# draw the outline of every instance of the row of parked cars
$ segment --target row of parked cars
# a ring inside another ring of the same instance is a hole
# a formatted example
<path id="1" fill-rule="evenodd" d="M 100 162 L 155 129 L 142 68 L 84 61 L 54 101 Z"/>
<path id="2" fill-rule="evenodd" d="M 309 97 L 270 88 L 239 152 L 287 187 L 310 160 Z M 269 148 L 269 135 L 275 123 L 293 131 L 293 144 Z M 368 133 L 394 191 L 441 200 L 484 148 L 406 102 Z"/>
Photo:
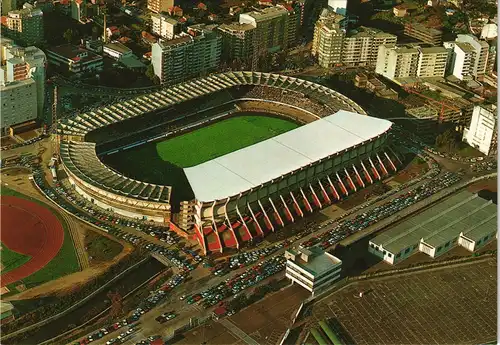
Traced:
<path id="1" fill-rule="evenodd" d="M 168 249 L 158 245 L 152 243 L 148 243 L 145 248 L 152 252 L 165 257 L 166 259 L 181 270 L 185 272 L 192 271 L 195 267 L 190 260 L 186 257 L 180 254 L 180 250 L 176 249 Z"/>
<path id="2" fill-rule="evenodd" d="M 206 309 L 217 304 L 226 298 L 235 295 L 248 288 L 257 284 L 267 278 L 281 271 L 285 268 L 286 260 L 284 256 L 278 255 L 263 261 L 258 264 L 251 267 L 241 274 L 231 278 L 199 293 L 189 296 L 181 296 L 181 300 L 185 300 L 189 304 L 197 303 L 202 305 Z"/>
<path id="3" fill-rule="evenodd" d="M 432 180 L 426 182 L 420 186 L 403 195 L 391 199 L 382 205 L 369 210 L 352 219 L 340 221 L 329 231 L 310 239 L 302 244 L 305 247 L 309 247 L 319 243 L 325 249 L 342 240 L 351 234 L 362 230 L 424 199 L 429 197 L 434 194 L 443 189 L 451 186 L 461 180 L 461 176 L 450 172 L 448 172 Z M 336 222 L 332 220 L 323 226 L 329 226 Z"/>
<path id="4" fill-rule="evenodd" d="M 124 328 L 128 325 L 134 321 L 129 318 L 112 324 L 105 327 L 89 335 L 74 343 L 74 345 L 85 345 L 93 342 L 103 337 L 108 334 Z M 124 331 L 116 338 L 110 340 L 105 344 L 109 345 L 120 342 L 136 331 L 136 325 L 130 325 L 128 329 Z"/>

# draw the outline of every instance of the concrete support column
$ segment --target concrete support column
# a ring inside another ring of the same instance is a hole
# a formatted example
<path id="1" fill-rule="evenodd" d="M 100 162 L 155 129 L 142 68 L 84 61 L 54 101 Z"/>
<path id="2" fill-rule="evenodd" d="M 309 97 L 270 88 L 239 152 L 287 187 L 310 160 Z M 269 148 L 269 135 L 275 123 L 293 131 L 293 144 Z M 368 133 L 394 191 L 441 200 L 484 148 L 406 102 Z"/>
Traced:
<path id="1" fill-rule="evenodd" d="M 249 230 L 249 229 L 246 223 L 239 210 L 238 205 L 236 205 L 236 210 L 241 222 L 242 222 L 242 225 L 250 237 L 250 239 L 253 239 L 253 236 Z"/>
<path id="2" fill-rule="evenodd" d="M 302 188 L 300 188 L 300 191 L 304 201 L 304 203 L 306 207 L 307 211 L 312 212 L 313 210 Z"/>
<path id="3" fill-rule="evenodd" d="M 301 209 L 296 199 L 295 198 L 295 197 L 291 191 L 290 194 L 292 198 L 294 205 L 294 207 L 297 213 L 302 217 L 304 217 L 303 211 Z"/>
<path id="4" fill-rule="evenodd" d="M 378 180 L 381 180 L 381 176 L 375 166 L 372 160 L 370 159 L 372 158 L 368 158 L 372 168 L 372 170 L 375 176 Z"/>
<path id="5" fill-rule="evenodd" d="M 360 185 L 360 187 L 364 188 L 365 186 L 365 184 L 356 168 L 354 164 L 353 165 L 353 169 L 357 178 L 358 182 Z"/>
<path id="6" fill-rule="evenodd" d="M 339 175 L 338 174 L 337 172 L 336 175 L 336 176 L 339 182 L 341 188 L 344 195 L 347 196 L 349 195 L 349 193 L 347 189 L 341 179 Z"/>
<path id="7" fill-rule="evenodd" d="M 274 210 L 276 219 L 281 226 L 284 226 L 284 223 L 276 207 L 270 197 L 269 200 L 273 209 Z"/>
<path id="8" fill-rule="evenodd" d="M 331 189 L 332 193 L 337 200 L 341 200 L 340 195 L 337 191 L 334 185 L 329 176 L 327 176 L 327 179 L 329 183 L 329 185 Z"/>
<path id="9" fill-rule="evenodd" d="M 345 173 L 349 183 L 354 192 L 358 191 L 357 190 L 356 186 L 353 181 L 348 172 L 346 168 L 344 168 Z"/>
<path id="10" fill-rule="evenodd" d="M 256 224 L 256 228 L 259 233 L 259 235 L 263 237 L 264 235 L 264 233 L 257 219 L 257 218 L 254 213 L 248 202 L 247 205 L 247 206 L 253 219 L 255 224 Z"/>
<path id="11" fill-rule="evenodd" d="M 284 208 L 288 218 L 289 218 L 289 221 L 294 222 L 294 218 L 287 205 L 282 195 L 280 195 L 280 198 L 284 206 Z"/>
<path id="12" fill-rule="evenodd" d="M 270 220 L 270 219 L 267 214 L 267 213 L 259 199 L 258 202 L 258 203 L 263 214 L 266 225 L 268 228 L 270 230 L 274 232 L 275 231 L 274 226 Z"/>
<path id="13" fill-rule="evenodd" d="M 389 163 L 394 172 L 398 170 L 397 169 L 395 165 L 388 154 L 386 154 L 388 153 L 384 151 L 384 154 L 388 160 Z"/>
<path id="14" fill-rule="evenodd" d="M 379 155 L 377 153 L 376 156 L 379 162 L 381 169 L 385 176 L 388 176 L 389 174 L 382 161 Z"/>
<path id="15" fill-rule="evenodd" d="M 313 199 L 317 207 L 322 208 L 322 205 L 313 188 L 311 184 L 309 184 L 309 186 L 313 196 Z"/>
<path id="16" fill-rule="evenodd" d="M 325 189 L 320 179 L 318 179 L 318 183 L 320 187 L 323 197 L 326 203 L 331 204 L 332 202 Z"/>
<path id="17" fill-rule="evenodd" d="M 362 161 L 361 160 L 361 165 L 365 173 L 365 175 L 370 184 L 374 183 L 373 182 L 373 180 L 368 171 L 366 167 Z"/>

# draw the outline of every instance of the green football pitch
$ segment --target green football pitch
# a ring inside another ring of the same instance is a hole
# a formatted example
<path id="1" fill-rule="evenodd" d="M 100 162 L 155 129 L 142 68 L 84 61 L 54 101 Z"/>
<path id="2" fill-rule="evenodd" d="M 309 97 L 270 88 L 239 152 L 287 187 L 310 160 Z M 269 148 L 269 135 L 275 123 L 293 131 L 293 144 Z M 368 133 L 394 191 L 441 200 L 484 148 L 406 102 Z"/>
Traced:
<path id="1" fill-rule="evenodd" d="M 182 168 L 194 166 L 275 136 L 298 127 L 297 124 L 283 119 L 266 116 L 239 116 L 224 120 L 214 124 L 174 138 L 156 143 L 156 149 L 158 154 L 163 161 L 168 161 Z"/>
<path id="2" fill-rule="evenodd" d="M 194 166 L 291 130 L 297 128 L 299 124 L 282 118 L 272 117 L 267 114 L 243 113 L 241 115 L 229 118 L 210 125 L 176 137 L 155 143 L 150 143 L 128 150 L 116 153 L 102 158 L 105 163 L 129 177 L 146 182 L 173 186 L 171 203 L 175 205 L 178 201 L 193 199 L 193 195 L 182 168 Z"/>

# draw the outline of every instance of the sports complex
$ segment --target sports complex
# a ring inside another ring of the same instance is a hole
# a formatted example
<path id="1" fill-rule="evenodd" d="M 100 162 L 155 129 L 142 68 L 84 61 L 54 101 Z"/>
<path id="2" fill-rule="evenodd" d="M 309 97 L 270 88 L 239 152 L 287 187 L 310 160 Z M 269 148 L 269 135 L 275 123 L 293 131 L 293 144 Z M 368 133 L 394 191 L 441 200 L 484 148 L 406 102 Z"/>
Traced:
<path id="1" fill-rule="evenodd" d="M 63 121 L 59 128 L 61 164 L 72 185 L 78 193 L 99 206 L 122 215 L 176 226 L 197 239 L 204 252 L 221 252 L 227 248 L 239 248 L 242 243 L 275 231 L 313 211 L 340 200 L 395 171 L 400 161 L 389 140 L 390 121 L 367 116 L 361 107 L 340 93 L 315 83 L 292 77 L 262 72 L 228 72 L 204 77 L 123 102 L 100 108 Z"/>

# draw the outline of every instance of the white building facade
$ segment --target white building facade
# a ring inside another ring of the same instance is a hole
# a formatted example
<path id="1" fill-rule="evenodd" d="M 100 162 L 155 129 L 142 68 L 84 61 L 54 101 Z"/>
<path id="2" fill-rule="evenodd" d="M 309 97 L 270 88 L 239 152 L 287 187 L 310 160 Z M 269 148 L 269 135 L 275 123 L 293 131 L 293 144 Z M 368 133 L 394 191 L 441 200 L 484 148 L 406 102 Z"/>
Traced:
<path id="1" fill-rule="evenodd" d="M 0 86 L 1 114 L 0 119 L 2 136 L 3 135 L 7 134 L 10 127 L 21 123 L 37 119 L 37 90 L 35 81 L 30 78 L 24 80 L 11 82 Z"/>
<path id="2" fill-rule="evenodd" d="M 464 129 L 463 138 L 462 140 L 486 155 L 497 153 L 497 107 L 494 105 L 488 108 L 477 105 L 474 108 L 470 126 Z"/>
<path id="3" fill-rule="evenodd" d="M 152 24 L 152 33 L 157 35 L 165 39 L 169 40 L 174 38 L 174 36 L 180 33 L 180 29 L 179 24 L 175 19 L 169 16 L 162 14 L 157 14 L 153 13 L 151 16 Z"/>
<path id="4" fill-rule="evenodd" d="M 298 250 L 288 250 L 284 253 L 287 260 L 286 267 L 286 277 L 292 281 L 292 283 L 296 283 L 312 293 L 313 297 L 319 291 L 323 290 L 340 279 L 342 261 L 337 258 L 328 252 L 323 252 L 319 247 L 314 247 L 306 249 L 299 246 Z"/>

